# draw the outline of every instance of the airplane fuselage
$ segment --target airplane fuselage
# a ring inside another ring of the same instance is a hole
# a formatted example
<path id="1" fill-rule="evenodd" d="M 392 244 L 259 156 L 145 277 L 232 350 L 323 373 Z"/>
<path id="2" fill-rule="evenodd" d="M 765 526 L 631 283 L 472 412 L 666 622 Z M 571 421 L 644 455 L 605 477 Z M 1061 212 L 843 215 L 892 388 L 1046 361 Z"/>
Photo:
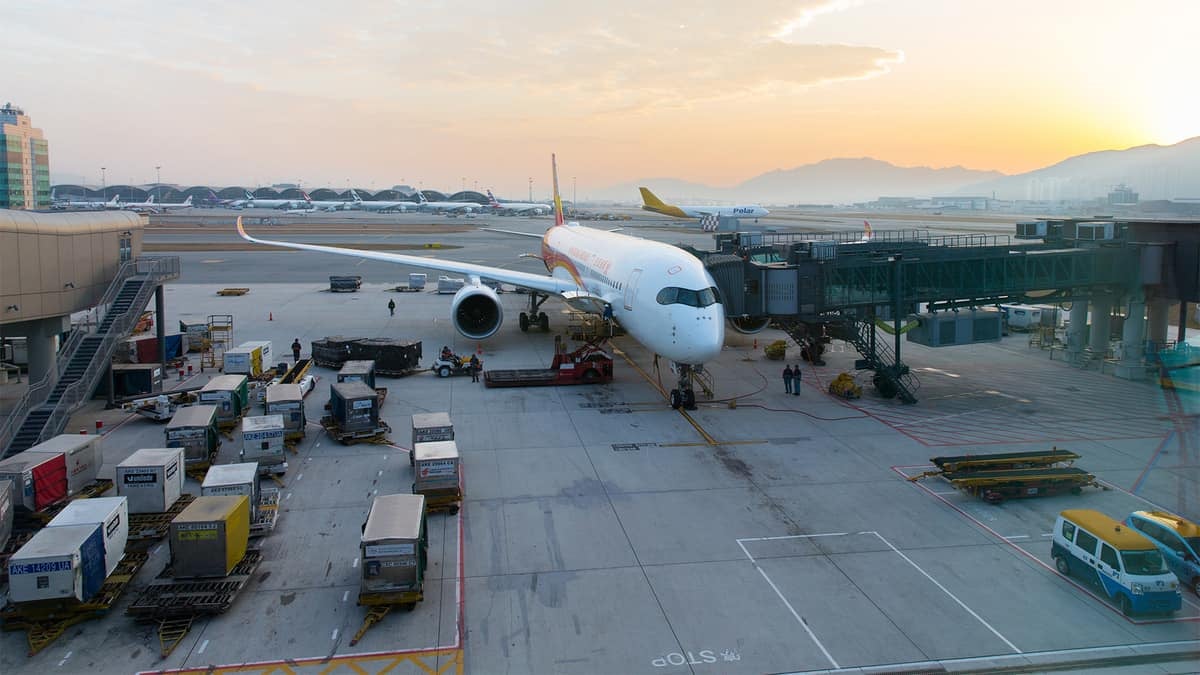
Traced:
<path id="1" fill-rule="evenodd" d="M 542 238 L 542 257 L 552 277 L 577 284 L 593 297 L 600 298 L 610 306 L 614 317 L 629 334 L 651 351 L 677 363 L 697 365 L 716 359 L 724 342 L 725 315 L 714 282 L 700 260 L 675 246 L 572 224 L 549 228 Z"/>
<path id="2" fill-rule="evenodd" d="M 707 216 L 713 216 L 735 218 L 757 218 L 769 215 L 769 210 L 759 206 L 750 205 L 738 206 L 678 206 L 672 205 L 656 206 L 644 204 L 641 209 L 652 212 L 682 218 L 701 218 Z"/>

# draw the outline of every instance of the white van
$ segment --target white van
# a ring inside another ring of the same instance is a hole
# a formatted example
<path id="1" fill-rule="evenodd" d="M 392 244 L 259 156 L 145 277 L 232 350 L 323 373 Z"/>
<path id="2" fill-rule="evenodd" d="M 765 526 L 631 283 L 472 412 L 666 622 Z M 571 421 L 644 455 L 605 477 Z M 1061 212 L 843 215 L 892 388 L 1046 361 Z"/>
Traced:
<path id="1" fill-rule="evenodd" d="M 1101 588 L 1107 597 L 1113 600 L 1126 615 L 1156 612 L 1173 613 L 1181 608 L 1182 600 L 1177 577 L 1169 571 L 1158 547 L 1136 530 L 1097 511 L 1080 509 L 1062 511 L 1056 521 L 1053 534 L 1052 556 L 1059 572 L 1066 576 L 1075 576 Z"/>
<path id="2" fill-rule="evenodd" d="M 1040 327 L 1042 320 L 1042 308 L 1024 305 L 1001 305 L 999 306 L 1009 329 L 1020 331 L 1030 331 Z"/>

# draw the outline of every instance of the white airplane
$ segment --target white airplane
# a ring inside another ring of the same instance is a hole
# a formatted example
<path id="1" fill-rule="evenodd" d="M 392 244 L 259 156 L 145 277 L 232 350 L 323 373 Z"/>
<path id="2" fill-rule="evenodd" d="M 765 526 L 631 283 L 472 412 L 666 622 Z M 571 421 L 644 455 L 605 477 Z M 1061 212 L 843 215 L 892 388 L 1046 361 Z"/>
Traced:
<path id="1" fill-rule="evenodd" d="M 126 202 L 120 204 L 120 210 L 132 210 L 141 213 L 159 213 L 158 205 L 154 204 L 154 196 L 150 195 L 145 202 Z"/>
<path id="2" fill-rule="evenodd" d="M 447 201 L 431 202 L 426 200 L 422 191 L 418 190 L 416 194 L 418 200 L 417 209 L 421 211 L 428 211 L 450 213 L 457 213 L 461 212 L 470 213 L 474 211 L 483 209 L 480 204 L 473 202 L 459 202 Z"/>
<path id="3" fill-rule="evenodd" d="M 245 191 L 245 200 L 240 200 L 230 203 L 231 207 L 254 208 L 292 208 L 297 204 L 298 200 L 288 199 L 278 199 L 256 198 L 251 192 Z"/>
<path id="4" fill-rule="evenodd" d="M 499 202 L 495 197 L 490 189 L 486 191 L 489 199 L 489 207 L 499 212 L 506 212 L 520 214 L 528 214 L 541 215 L 551 211 L 552 207 L 548 204 L 534 203 L 510 202 Z"/>
<path id="5" fill-rule="evenodd" d="M 192 208 L 193 204 L 193 199 L 190 194 L 183 202 L 177 203 L 161 203 L 156 206 L 166 211 Z"/>
<path id="6" fill-rule="evenodd" d="M 379 212 L 396 211 L 403 212 L 409 209 L 416 209 L 419 203 L 411 201 L 400 201 L 378 200 L 368 201 L 362 200 L 352 188 L 350 192 L 353 199 L 354 208 L 371 212 Z"/>
<path id="7" fill-rule="evenodd" d="M 114 209 L 120 209 L 119 195 L 115 195 L 110 201 L 72 201 L 68 200 L 55 202 L 51 208 L 64 209 L 87 209 L 91 210 Z"/>
<path id="8" fill-rule="evenodd" d="M 325 211 L 351 210 L 355 202 L 350 200 L 312 200 L 307 192 L 301 191 L 304 202 L 300 204 L 301 209 L 306 205 L 312 209 L 317 209 Z"/>
<path id="9" fill-rule="evenodd" d="M 769 215 L 769 210 L 757 205 L 721 206 L 678 206 L 665 203 L 645 187 L 639 187 L 643 200 L 642 210 L 682 218 L 702 218 L 708 216 L 739 218 L 756 218 Z"/>
<path id="10" fill-rule="evenodd" d="M 254 238 L 247 234 L 239 216 L 236 229 L 249 242 L 383 261 L 446 272 L 468 278 L 466 283 L 455 295 L 451 305 L 451 319 L 458 332 L 469 339 L 481 340 L 495 334 L 503 322 L 502 306 L 495 291 L 482 282 L 485 278 L 530 290 L 530 312 L 519 314 L 520 328 L 525 331 L 533 323 L 548 328 L 548 317 L 537 309 L 551 294 L 559 297 L 576 309 L 614 317 L 635 340 L 674 364 L 679 383 L 669 394 L 673 408 L 694 408 L 693 375 L 718 356 L 724 343 L 725 313 L 714 280 L 699 259 L 676 246 L 564 222 L 555 161 L 552 154 L 555 222 L 543 235 L 520 233 L 541 239 L 541 258 L 549 274 L 537 274 L 443 259 Z"/>

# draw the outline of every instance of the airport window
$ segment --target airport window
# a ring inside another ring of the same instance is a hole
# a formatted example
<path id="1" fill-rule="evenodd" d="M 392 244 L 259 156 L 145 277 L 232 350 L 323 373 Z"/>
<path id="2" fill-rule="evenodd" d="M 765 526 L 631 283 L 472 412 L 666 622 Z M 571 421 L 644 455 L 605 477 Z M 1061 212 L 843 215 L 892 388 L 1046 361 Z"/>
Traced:
<path id="1" fill-rule="evenodd" d="M 1101 550 L 1101 561 L 1115 569 L 1119 569 L 1119 561 L 1116 551 L 1110 546 L 1104 543 Z"/>
<path id="2" fill-rule="evenodd" d="M 1061 529 L 1064 539 L 1069 542 L 1074 540 L 1074 537 L 1076 529 L 1072 523 L 1064 520 Z"/>
<path id="3" fill-rule="evenodd" d="M 1075 544 L 1088 553 L 1094 555 L 1096 551 L 1096 547 L 1098 542 L 1096 538 L 1085 531 L 1078 530 Z"/>

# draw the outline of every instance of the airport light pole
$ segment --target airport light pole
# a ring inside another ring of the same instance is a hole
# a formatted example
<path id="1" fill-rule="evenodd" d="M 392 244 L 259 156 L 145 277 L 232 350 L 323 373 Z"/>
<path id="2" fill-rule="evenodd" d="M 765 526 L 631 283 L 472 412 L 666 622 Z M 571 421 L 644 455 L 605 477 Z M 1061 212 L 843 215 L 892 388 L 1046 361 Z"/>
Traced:
<path id="1" fill-rule="evenodd" d="M 572 201 L 571 209 L 573 213 L 577 211 L 577 207 L 576 196 L 577 192 L 576 187 L 576 177 L 572 175 L 572 186 L 573 190 Z"/>
<path id="2" fill-rule="evenodd" d="M 158 197 L 161 201 L 161 179 L 160 172 L 161 168 L 160 164 L 155 166 L 156 174 L 156 190 L 158 194 Z"/>
<path id="3" fill-rule="evenodd" d="M 529 189 L 528 198 L 531 203 L 532 201 L 532 196 L 533 178 L 529 177 L 528 181 L 529 185 Z"/>
<path id="4" fill-rule="evenodd" d="M 107 202 L 106 185 L 106 167 L 101 167 L 102 177 L 102 187 L 103 201 Z"/>

